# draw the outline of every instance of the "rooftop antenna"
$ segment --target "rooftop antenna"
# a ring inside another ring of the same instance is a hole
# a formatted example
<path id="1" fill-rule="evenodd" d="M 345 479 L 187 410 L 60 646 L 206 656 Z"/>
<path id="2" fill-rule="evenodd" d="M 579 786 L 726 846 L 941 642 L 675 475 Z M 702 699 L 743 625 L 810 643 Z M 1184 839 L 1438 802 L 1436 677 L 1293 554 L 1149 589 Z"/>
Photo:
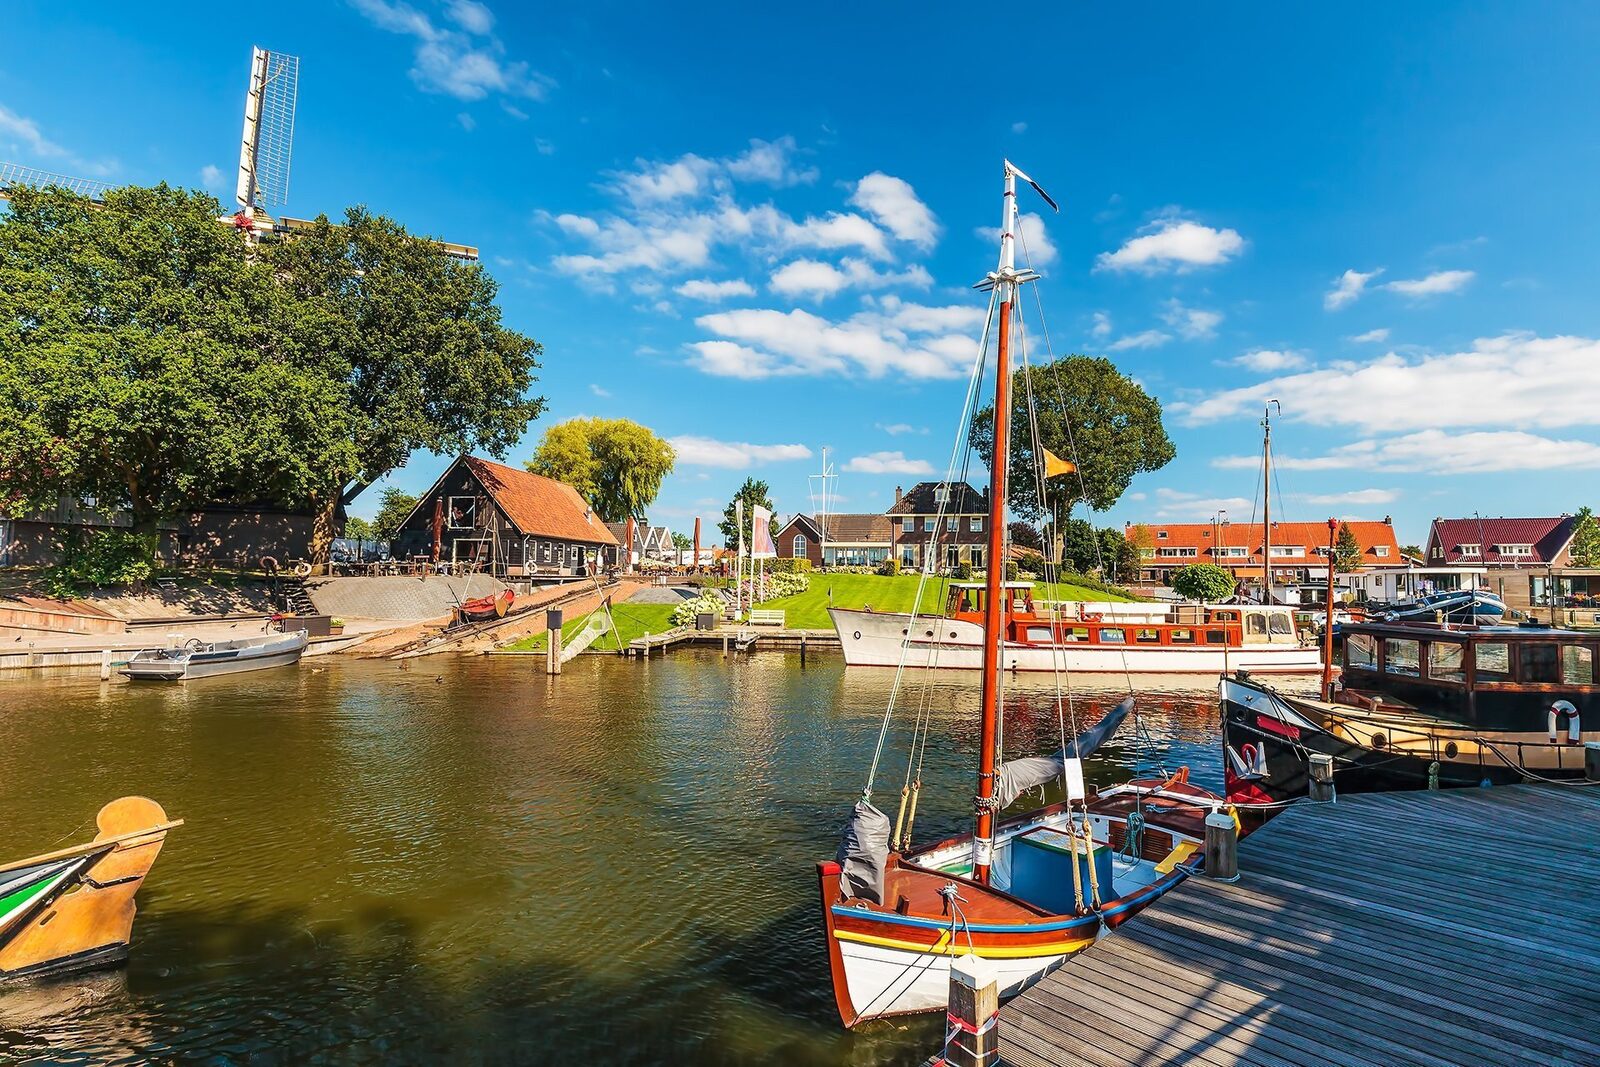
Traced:
<path id="1" fill-rule="evenodd" d="M 808 476 L 808 487 L 810 488 L 813 513 L 818 518 L 820 537 L 820 557 L 823 567 L 827 566 L 826 553 L 828 534 L 828 522 L 831 487 L 836 478 L 833 467 L 828 460 L 828 449 L 825 445 L 822 449 L 822 460 L 821 473 Z"/>

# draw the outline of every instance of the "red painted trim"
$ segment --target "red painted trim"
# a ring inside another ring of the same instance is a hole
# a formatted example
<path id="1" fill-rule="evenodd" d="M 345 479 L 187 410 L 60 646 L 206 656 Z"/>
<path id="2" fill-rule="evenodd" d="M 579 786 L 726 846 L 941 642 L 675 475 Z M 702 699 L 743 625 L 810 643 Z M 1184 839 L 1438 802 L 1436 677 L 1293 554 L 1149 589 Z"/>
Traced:
<path id="1" fill-rule="evenodd" d="M 1275 718 L 1264 715 L 1257 715 L 1257 726 L 1265 731 L 1294 740 L 1299 740 L 1301 733 L 1299 728 L 1291 724 L 1284 723 Z"/>
<path id="2" fill-rule="evenodd" d="M 853 1028 L 859 1020 L 849 993 L 839 941 L 834 935 L 835 928 L 832 904 L 840 898 L 840 879 L 842 867 L 836 862 L 830 860 L 817 863 L 819 887 L 824 923 L 824 933 L 836 1006 L 843 1024 L 847 1028 Z"/>

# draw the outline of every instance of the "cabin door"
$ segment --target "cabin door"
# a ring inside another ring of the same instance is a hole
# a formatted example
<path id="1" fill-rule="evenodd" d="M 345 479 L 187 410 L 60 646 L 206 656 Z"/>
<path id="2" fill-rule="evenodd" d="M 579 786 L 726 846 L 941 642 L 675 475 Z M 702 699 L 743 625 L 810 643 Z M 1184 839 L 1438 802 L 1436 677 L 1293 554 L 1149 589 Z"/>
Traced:
<path id="1" fill-rule="evenodd" d="M 453 564 L 471 563 L 480 566 L 487 566 L 491 556 L 490 548 L 491 540 L 486 538 L 454 538 L 452 542 L 451 556 Z"/>

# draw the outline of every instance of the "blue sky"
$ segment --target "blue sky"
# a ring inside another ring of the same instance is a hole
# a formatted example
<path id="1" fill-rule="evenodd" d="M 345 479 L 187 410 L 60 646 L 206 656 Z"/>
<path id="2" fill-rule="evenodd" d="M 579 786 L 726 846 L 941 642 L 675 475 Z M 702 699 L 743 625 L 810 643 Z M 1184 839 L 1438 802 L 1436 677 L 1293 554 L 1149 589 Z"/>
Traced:
<path id="1" fill-rule="evenodd" d="M 362 201 L 419 231 L 478 246 L 499 281 L 508 323 L 543 342 L 547 423 L 582 413 L 638 419 L 680 444 L 681 459 L 652 516 L 686 530 L 694 513 L 713 517 L 747 472 L 770 481 L 781 513 L 809 509 L 808 480 L 828 445 L 845 510 L 882 510 L 895 489 L 945 470 L 982 307 L 968 286 L 992 266 L 1001 158 L 1008 155 L 1052 192 L 1064 211 L 1027 225 L 1054 348 L 1108 355 L 1163 400 L 1178 459 L 1142 478 L 1105 521 L 1249 518 L 1262 400 L 1283 401 L 1276 438 L 1287 519 L 1395 517 L 1402 540 L 1422 540 L 1432 515 L 1556 513 L 1593 502 L 1600 459 L 1600 214 L 1597 210 L 1600 8 L 1556 3 L 1205 8 L 1017 8 L 999 40 L 993 13 L 957 6 L 865 5 L 829 10 L 748 5 L 495 5 L 353 0 L 272 8 L 231 20 L 158 5 L 12 3 L 0 35 L 0 159 L 117 181 L 169 180 L 230 195 L 250 45 L 299 54 L 303 66 L 288 214 L 307 216 Z M 444 462 L 420 455 L 393 481 L 417 490 Z M 543 427 L 536 423 L 514 460 L 530 453 Z"/>

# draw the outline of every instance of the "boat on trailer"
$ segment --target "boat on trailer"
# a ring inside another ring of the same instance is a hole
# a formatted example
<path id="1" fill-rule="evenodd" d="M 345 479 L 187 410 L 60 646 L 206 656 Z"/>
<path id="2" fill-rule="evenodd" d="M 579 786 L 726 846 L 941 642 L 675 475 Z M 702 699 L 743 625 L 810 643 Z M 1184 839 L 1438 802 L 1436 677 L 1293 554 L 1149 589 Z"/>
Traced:
<path id="1" fill-rule="evenodd" d="M 1313 674 L 1321 669 L 1321 658 L 1311 634 L 1297 626 L 1294 608 L 1276 605 L 1145 604 L 1045 602 L 1034 600 L 1032 582 L 1004 583 L 1004 640 L 1002 658 L 1005 670 L 1038 672 L 1215 674 L 1242 669 L 1261 674 Z M 832 608 L 830 613 L 847 666 L 928 667 L 977 670 L 982 666 L 987 591 L 983 583 L 951 582 L 943 616 L 918 615 Z"/>
<path id="2" fill-rule="evenodd" d="M 1320 699 L 1286 694 L 1248 675 L 1223 677 L 1220 687 L 1228 798 L 1239 803 L 1276 803 L 1307 795 L 1312 755 L 1329 756 L 1339 791 L 1355 792 L 1581 779 L 1585 776 L 1585 742 L 1600 741 L 1600 635 L 1539 625 L 1465 625 L 1373 620 L 1341 627 L 1335 637 L 1342 672 L 1340 682 Z"/>
<path id="3" fill-rule="evenodd" d="M 168 649 L 148 649 L 136 653 L 120 671 L 132 680 L 179 681 L 292 665 L 299 661 L 309 642 L 308 630 L 288 634 L 210 642 L 193 637 L 179 647 Z"/>
<path id="4" fill-rule="evenodd" d="M 0 865 L 0 980 L 33 978 L 113 965 L 127 958 L 136 911 L 135 896 L 158 854 L 168 831 L 183 825 L 183 820 L 169 820 L 160 805 L 144 797 L 128 796 L 104 805 L 97 817 L 98 834 L 92 842 Z"/>
<path id="5" fill-rule="evenodd" d="M 1187 767 L 1161 779 L 1139 780 L 1095 792 L 1084 781 L 1083 760 L 1094 753 L 1136 707 L 1131 695 L 1087 730 L 1077 730 L 1075 709 L 1058 685 L 1054 700 L 1063 735 L 1056 753 L 1001 761 L 1002 690 L 1024 588 L 1003 582 L 1003 568 L 993 567 L 983 586 L 961 585 L 956 591 L 976 616 L 948 637 L 957 620 L 941 620 L 944 632 L 927 633 L 929 655 L 913 657 L 911 635 L 896 630 L 895 616 L 875 616 L 889 627 L 883 644 L 896 652 L 892 663 L 934 668 L 933 648 L 958 639 L 972 667 L 982 670 L 976 791 L 972 831 L 916 849 L 911 847 L 929 724 L 920 709 L 894 821 L 872 803 L 873 787 L 901 683 L 898 671 L 865 785 L 846 825 L 836 857 L 817 865 L 822 918 L 836 1006 L 846 1027 L 877 1018 L 947 1008 L 951 961 L 972 954 L 995 965 L 1002 997 L 1019 992 L 1156 900 L 1200 865 L 1206 818 L 1217 812 L 1221 799 L 1189 783 Z M 1007 161 L 999 268 L 982 285 L 992 291 L 990 321 L 997 319 L 994 411 L 1011 412 L 1009 341 L 1019 284 L 1038 276 L 1014 266 L 1015 179 L 1030 181 Z M 987 559 L 1005 559 L 1009 419 L 995 419 Z M 1030 790 L 1061 782 L 1065 800 L 1010 817 L 1000 814 Z M 986 357 L 979 354 L 968 404 L 975 400 Z M 1064 672 L 1058 650 L 1053 670 Z"/>

